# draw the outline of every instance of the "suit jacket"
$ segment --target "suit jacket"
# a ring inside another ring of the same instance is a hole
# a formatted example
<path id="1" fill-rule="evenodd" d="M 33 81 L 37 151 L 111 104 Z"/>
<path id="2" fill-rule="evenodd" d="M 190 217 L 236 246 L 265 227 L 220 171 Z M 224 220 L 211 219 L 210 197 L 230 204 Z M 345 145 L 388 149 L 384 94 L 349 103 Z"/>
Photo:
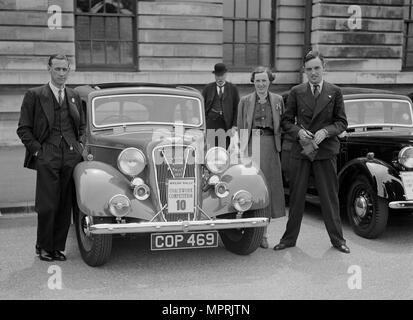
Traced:
<path id="1" fill-rule="evenodd" d="M 306 158 L 301 154 L 302 148 L 298 141 L 298 133 L 302 126 L 314 134 L 321 129 L 326 129 L 328 133 L 328 137 L 319 144 L 319 148 L 315 159 L 328 159 L 333 157 L 339 153 L 340 144 L 337 135 L 346 130 L 348 124 L 344 108 L 343 97 L 340 88 L 328 82 L 324 81 L 321 93 L 316 102 L 309 84 L 305 83 L 296 86 L 291 89 L 286 105 L 286 110 L 282 117 L 281 124 L 284 131 L 292 136 L 293 140 L 291 151 L 291 155 L 295 158 Z"/>
<path id="2" fill-rule="evenodd" d="M 54 108 L 53 93 L 50 88 L 49 83 L 40 87 L 32 88 L 27 91 L 23 99 L 17 131 L 17 133 L 26 148 L 24 167 L 35 169 L 35 160 L 33 156 L 36 152 L 40 150 L 42 143 L 49 137 L 54 121 Z M 85 132 L 86 122 L 80 98 L 76 92 L 66 86 L 65 91 L 65 95 L 67 102 L 69 114 L 72 120 L 73 127 L 78 142 L 85 143 Z M 82 148 L 79 144 L 74 146 L 81 154 Z"/>
<path id="3" fill-rule="evenodd" d="M 245 152 L 251 138 L 254 113 L 256 99 L 256 95 L 255 90 L 254 92 L 241 98 L 238 108 L 237 126 L 239 130 L 243 129 L 247 129 L 246 135 L 241 132 L 239 136 L 240 142 L 240 151 Z M 280 95 L 269 92 L 270 103 L 273 117 L 274 135 L 274 141 L 277 152 L 281 152 L 281 131 L 280 124 L 281 116 L 284 111 L 284 105 L 282 97 Z"/>
<path id="4" fill-rule="evenodd" d="M 237 111 L 239 100 L 239 95 L 237 87 L 233 84 L 227 81 L 224 86 L 223 101 L 223 114 L 225 122 L 228 128 L 236 126 L 237 120 Z M 218 95 L 216 87 L 217 87 L 216 82 L 211 82 L 203 89 L 202 94 L 204 98 L 205 104 L 205 112 L 207 116 L 212 106 L 215 95 Z"/>

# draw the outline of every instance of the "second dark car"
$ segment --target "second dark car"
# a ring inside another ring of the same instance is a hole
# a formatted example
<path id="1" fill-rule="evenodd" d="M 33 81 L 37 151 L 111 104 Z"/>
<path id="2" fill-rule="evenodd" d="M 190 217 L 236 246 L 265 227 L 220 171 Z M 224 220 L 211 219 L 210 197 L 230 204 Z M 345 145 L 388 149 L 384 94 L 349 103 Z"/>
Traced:
<path id="1" fill-rule="evenodd" d="M 412 102 L 409 97 L 387 91 L 370 89 L 350 88 L 342 88 L 343 95 L 348 124 L 347 131 L 340 135 L 340 152 L 337 158 L 339 181 L 339 194 L 341 210 L 346 214 L 355 233 L 365 238 L 376 238 L 385 231 L 389 215 L 395 211 L 410 213 L 413 211 L 413 119 Z M 288 194 L 288 169 L 289 149 L 291 142 L 289 137 L 285 135 L 283 145 L 283 171 L 286 189 Z M 306 200 L 313 203 L 320 202 L 311 177 Z M 288 93 L 283 95 L 286 100 Z"/>

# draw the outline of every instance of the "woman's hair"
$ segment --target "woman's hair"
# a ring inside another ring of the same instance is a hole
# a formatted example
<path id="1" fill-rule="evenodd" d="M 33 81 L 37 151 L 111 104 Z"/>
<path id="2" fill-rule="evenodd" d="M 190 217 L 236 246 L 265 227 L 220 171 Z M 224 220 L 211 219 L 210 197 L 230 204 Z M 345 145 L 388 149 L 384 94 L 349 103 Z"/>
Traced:
<path id="1" fill-rule="evenodd" d="M 250 79 L 251 83 L 254 83 L 255 78 L 255 74 L 260 73 L 266 72 L 268 76 L 269 81 L 272 82 L 275 80 L 275 76 L 269 68 L 263 66 L 259 66 L 254 69 L 255 70 L 251 73 L 251 77 Z"/>

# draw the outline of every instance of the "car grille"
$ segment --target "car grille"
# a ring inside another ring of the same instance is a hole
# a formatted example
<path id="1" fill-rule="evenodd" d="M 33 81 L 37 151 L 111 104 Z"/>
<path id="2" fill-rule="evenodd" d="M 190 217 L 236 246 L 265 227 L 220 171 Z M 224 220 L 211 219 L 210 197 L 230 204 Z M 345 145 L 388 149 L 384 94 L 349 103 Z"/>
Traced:
<path id="1" fill-rule="evenodd" d="M 154 160 L 156 181 L 159 192 L 159 201 L 162 209 L 167 203 L 167 183 L 168 179 L 179 178 L 195 178 L 195 185 L 197 185 L 195 158 L 195 148 L 191 146 L 173 145 L 175 146 L 164 146 L 155 148 L 154 153 Z M 194 213 L 189 214 L 185 213 L 183 214 L 177 213 L 168 213 L 167 207 L 164 211 L 164 215 L 167 221 L 194 220 Z M 196 201 L 197 189 L 195 191 L 195 203 Z"/>

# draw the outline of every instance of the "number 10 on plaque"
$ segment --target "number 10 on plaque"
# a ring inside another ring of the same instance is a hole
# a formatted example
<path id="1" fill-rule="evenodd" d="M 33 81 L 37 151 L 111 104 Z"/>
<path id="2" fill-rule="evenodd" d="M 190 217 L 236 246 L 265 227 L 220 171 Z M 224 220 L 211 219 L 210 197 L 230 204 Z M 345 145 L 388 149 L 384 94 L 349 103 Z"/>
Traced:
<path id="1" fill-rule="evenodd" d="M 195 187 L 195 179 L 168 179 L 168 213 L 194 213 Z"/>

